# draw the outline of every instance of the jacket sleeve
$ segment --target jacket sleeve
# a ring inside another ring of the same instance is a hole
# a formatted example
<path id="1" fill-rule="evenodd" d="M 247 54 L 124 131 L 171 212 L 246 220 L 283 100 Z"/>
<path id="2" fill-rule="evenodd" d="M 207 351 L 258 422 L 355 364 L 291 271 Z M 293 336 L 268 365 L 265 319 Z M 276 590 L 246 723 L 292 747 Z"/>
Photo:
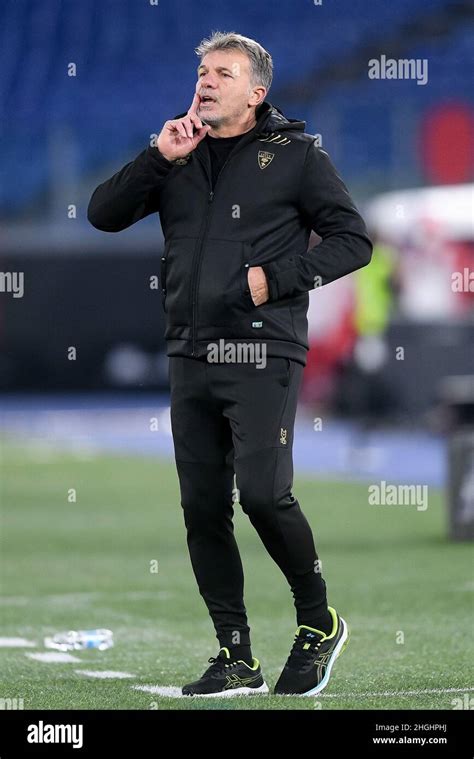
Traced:
<path id="1" fill-rule="evenodd" d="M 94 191 L 89 202 L 87 213 L 88 221 L 97 229 L 108 232 L 117 232 L 123 230 L 152 213 L 159 211 L 159 194 L 170 172 L 175 165 L 162 156 L 156 147 L 149 146 L 132 161 L 126 165 L 109 179 L 98 186 Z"/>
<path id="2" fill-rule="evenodd" d="M 295 255 L 263 265 L 268 284 L 270 301 L 294 296 L 335 280 L 368 264 L 371 260 L 372 246 L 365 224 L 353 202 L 345 185 L 332 164 L 327 153 L 321 149 L 313 142 L 308 150 L 305 161 L 299 197 L 299 208 L 310 226 L 322 239 L 321 243 L 300 255 Z"/>

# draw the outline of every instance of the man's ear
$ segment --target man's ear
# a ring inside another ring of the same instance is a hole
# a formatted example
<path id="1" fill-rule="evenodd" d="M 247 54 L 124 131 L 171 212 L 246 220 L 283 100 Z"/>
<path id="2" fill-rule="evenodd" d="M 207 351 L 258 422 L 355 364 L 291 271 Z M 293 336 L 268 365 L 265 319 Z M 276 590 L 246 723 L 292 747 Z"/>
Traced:
<path id="1" fill-rule="evenodd" d="M 255 107 L 259 105 L 265 98 L 267 91 L 263 86 L 260 86 L 253 88 L 249 98 L 249 106 Z"/>

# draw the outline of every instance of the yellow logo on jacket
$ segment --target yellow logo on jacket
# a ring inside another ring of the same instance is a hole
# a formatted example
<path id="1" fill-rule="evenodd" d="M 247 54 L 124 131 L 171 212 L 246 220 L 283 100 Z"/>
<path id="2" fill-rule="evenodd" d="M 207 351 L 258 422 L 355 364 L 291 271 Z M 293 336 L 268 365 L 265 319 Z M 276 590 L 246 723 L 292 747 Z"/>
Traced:
<path id="1" fill-rule="evenodd" d="M 264 169 L 270 164 L 273 159 L 275 154 L 265 151 L 258 151 L 258 162 L 260 169 Z"/>

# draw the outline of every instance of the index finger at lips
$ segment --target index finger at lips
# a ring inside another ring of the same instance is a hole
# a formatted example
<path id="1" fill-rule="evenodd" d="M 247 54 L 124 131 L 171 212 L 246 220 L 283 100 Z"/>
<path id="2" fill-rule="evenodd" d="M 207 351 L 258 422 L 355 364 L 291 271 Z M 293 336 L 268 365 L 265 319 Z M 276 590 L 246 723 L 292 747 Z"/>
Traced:
<path id="1" fill-rule="evenodd" d="M 196 114 L 198 108 L 200 104 L 200 97 L 198 93 L 196 92 L 193 99 L 192 103 L 188 111 L 188 114 Z"/>

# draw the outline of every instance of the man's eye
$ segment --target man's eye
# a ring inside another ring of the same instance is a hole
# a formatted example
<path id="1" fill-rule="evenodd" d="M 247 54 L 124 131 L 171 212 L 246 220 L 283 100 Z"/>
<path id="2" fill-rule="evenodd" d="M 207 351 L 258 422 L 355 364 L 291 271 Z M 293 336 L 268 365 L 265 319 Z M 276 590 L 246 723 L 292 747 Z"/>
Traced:
<path id="1" fill-rule="evenodd" d="M 231 75 L 227 73 L 223 73 L 223 76 L 230 78 L 229 77 L 231 78 Z"/>

